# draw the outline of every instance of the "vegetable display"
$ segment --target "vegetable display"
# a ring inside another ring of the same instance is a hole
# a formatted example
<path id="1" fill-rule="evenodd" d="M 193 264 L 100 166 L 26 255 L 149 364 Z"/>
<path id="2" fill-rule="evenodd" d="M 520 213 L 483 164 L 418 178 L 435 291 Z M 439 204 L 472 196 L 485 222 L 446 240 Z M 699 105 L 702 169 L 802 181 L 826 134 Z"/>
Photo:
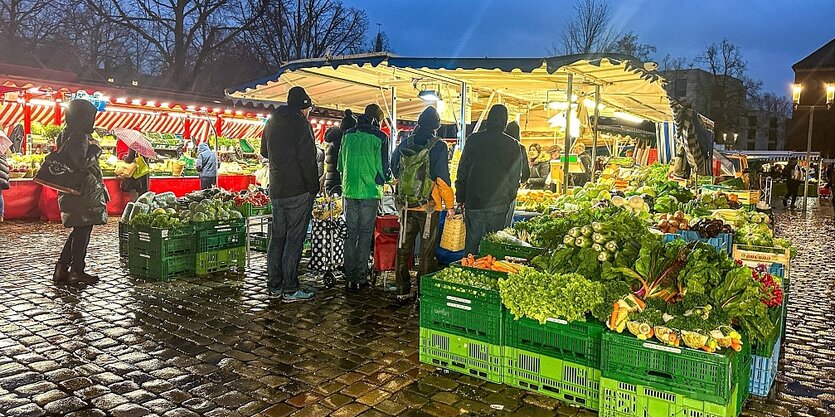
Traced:
<path id="1" fill-rule="evenodd" d="M 470 270 L 459 268 L 445 268 L 433 276 L 437 279 L 448 282 L 453 283 L 491 290 L 498 290 L 498 284 L 497 280 L 483 275 L 477 274 Z"/>
<path id="2" fill-rule="evenodd" d="M 538 321 L 543 324 L 549 319 L 563 319 L 567 321 L 585 321 L 586 315 L 596 306 L 602 303 L 602 287 L 600 283 L 591 281 L 578 274 L 550 274 L 536 271 L 530 268 L 525 268 L 516 274 L 512 274 L 506 279 L 500 279 L 498 284 L 503 303 L 516 318 L 527 317 Z"/>
<path id="3" fill-rule="evenodd" d="M 461 260 L 462 267 L 463 266 L 480 269 L 509 273 L 517 273 L 523 266 L 510 262 L 498 260 L 491 255 L 488 255 L 480 258 L 476 258 L 471 254 Z"/>

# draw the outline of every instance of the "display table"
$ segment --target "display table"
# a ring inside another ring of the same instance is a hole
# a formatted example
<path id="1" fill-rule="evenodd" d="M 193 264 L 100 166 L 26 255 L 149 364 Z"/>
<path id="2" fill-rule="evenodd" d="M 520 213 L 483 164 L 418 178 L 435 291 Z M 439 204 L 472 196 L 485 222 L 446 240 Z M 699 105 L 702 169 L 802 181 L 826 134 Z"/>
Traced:
<path id="1" fill-rule="evenodd" d="M 39 212 L 38 207 L 41 190 L 41 186 L 37 184 L 31 179 L 12 179 L 10 182 L 10 189 L 2 191 L 4 199 L 5 211 L 4 215 L 5 219 L 34 219 L 39 217 Z"/>
<path id="2" fill-rule="evenodd" d="M 5 207 L 5 218 L 9 220 L 18 219 L 39 219 L 57 222 L 61 219 L 57 201 L 58 193 L 54 190 L 35 183 L 31 178 L 10 180 L 11 188 L 3 192 Z M 200 189 L 200 181 L 198 177 L 151 177 L 149 186 L 151 191 L 158 193 L 172 191 L 178 197 Z M 120 188 L 121 178 L 105 177 L 104 182 L 110 196 L 110 200 L 107 206 L 108 214 L 112 216 L 121 215 L 131 198 L 130 194 L 122 192 Z M 220 175 L 219 180 L 220 188 L 233 192 L 238 192 L 256 183 L 253 175 Z"/>

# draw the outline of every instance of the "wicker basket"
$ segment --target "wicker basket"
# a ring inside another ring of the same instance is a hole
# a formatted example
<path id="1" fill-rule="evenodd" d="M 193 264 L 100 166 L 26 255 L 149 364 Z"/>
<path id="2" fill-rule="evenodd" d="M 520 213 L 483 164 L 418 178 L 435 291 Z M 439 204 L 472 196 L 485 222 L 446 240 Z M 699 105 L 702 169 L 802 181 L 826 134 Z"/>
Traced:
<path id="1" fill-rule="evenodd" d="M 456 215 L 446 219 L 440 243 L 440 247 L 451 252 L 457 252 L 463 250 L 465 247 L 466 231 L 464 219 L 462 215 Z"/>
<path id="2" fill-rule="evenodd" d="M 24 172 L 16 171 L 14 172 L 10 172 L 9 175 L 10 179 L 19 179 L 25 177 L 27 174 L 27 172 Z"/>

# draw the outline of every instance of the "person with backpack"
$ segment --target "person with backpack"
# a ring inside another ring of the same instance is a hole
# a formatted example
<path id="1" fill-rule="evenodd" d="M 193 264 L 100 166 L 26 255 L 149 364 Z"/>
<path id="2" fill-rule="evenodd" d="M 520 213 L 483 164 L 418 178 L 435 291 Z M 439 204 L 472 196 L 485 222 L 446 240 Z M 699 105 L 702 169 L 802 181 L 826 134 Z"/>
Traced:
<path id="1" fill-rule="evenodd" d="M 448 146 L 435 135 L 442 122 L 436 108 L 430 106 L 425 109 L 419 117 L 417 126 L 412 134 L 398 145 L 391 158 L 392 173 L 397 180 L 396 198 L 398 206 L 403 208 L 401 219 L 400 239 L 398 247 L 395 270 L 398 302 L 407 302 L 415 298 L 419 291 L 412 295 L 409 265 L 410 255 L 414 253 L 415 239 L 421 235 L 418 269 L 418 277 L 433 272 L 437 265 L 435 254 L 438 238 L 440 210 L 447 209 L 447 219 L 454 214 L 455 199 L 451 184 L 448 160 Z"/>
<path id="2" fill-rule="evenodd" d="M 465 249 L 467 253 L 478 254 L 480 241 L 487 234 L 505 228 L 507 214 L 510 204 L 515 198 L 521 182 L 521 165 L 525 160 L 517 141 L 504 133 L 508 118 L 508 110 L 504 105 L 498 104 L 491 108 L 482 128 L 476 133 L 471 134 L 466 140 L 458 167 L 456 184 L 457 200 L 465 209 L 466 239 Z"/>
<path id="3" fill-rule="evenodd" d="M 371 104 L 366 107 L 364 114 L 359 117 L 357 126 L 346 132 L 342 141 L 337 168 L 342 176 L 342 187 L 345 206 L 347 233 L 344 252 L 344 265 L 346 276 L 346 288 L 350 291 L 358 291 L 367 288 L 368 262 L 372 245 L 374 226 L 380 201 L 383 195 L 382 187 L 389 178 L 388 137 L 380 130 L 379 123 L 385 118 L 382 110 L 377 104 Z"/>
<path id="4" fill-rule="evenodd" d="M 783 199 L 783 206 L 787 207 L 789 198 L 791 198 L 791 204 L 790 208 L 793 210 L 796 209 L 796 202 L 798 195 L 798 190 L 803 178 L 803 173 L 801 168 L 798 163 L 798 158 L 795 156 L 791 156 L 783 172 L 783 175 L 786 180 L 787 192 Z"/>

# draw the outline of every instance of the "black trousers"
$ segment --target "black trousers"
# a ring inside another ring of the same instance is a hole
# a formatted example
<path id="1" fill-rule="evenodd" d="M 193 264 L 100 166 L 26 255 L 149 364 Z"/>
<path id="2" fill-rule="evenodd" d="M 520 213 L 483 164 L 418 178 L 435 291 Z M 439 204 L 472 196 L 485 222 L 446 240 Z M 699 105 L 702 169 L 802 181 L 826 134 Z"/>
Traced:
<path id="1" fill-rule="evenodd" d="M 435 252 L 438 240 L 439 219 L 440 213 L 436 211 L 431 214 L 429 238 L 423 239 L 423 233 L 427 214 L 423 211 L 408 211 L 405 219 L 401 219 L 401 228 L 400 233 L 405 233 L 405 243 L 397 250 L 396 265 L 396 282 L 398 295 L 408 295 L 411 291 L 411 280 L 409 270 L 409 258 L 414 253 L 416 237 L 421 235 L 418 271 L 418 285 L 421 276 L 434 272 L 437 267 Z"/>
<path id="2" fill-rule="evenodd" d="M 93 226 L 74 227 L 67 240 L 61 252 L 58 262 L 68 266 L 74 271 L 83 272 L 86 266 L 85 260 Z"/>
<path id="3" fill-rule="evenodd" d="M 216 183 L 217 177 L 200 177 L 201 189 L 202 190 L 209 189 L 213 187 Z"/>
<path id="4" fill-rule="evenodd" d="M 798 196 L 799 188 L 801 182 L 796 180 L 789 179 L 786 183 L 787 187 L 787 193 L 783 200 L 785 206 L 790 197 L 791 199 L 791 207 L 794 207 Z"/>

